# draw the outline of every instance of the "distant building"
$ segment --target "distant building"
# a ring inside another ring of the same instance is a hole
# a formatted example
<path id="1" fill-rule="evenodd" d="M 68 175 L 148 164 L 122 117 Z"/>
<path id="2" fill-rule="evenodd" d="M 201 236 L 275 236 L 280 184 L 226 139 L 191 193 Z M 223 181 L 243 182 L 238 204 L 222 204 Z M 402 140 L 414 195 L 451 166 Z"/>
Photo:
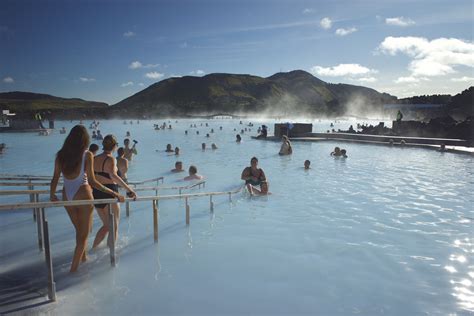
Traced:
<path id="1" fill-rule="evenodd" d="M 10 127 L 10 124 L 12 116 L 14 116 L 17 114 L 12 113 L 11 114 L 9 110 L 1 110 L 0 119 L 0 128 L 6 128 Z"/>
<path id="2" fill-rule="evenodd" d="M 308 133 L 312 133 L 312 124 L 300 123 L 278 123 L 274 125 L 274 136 L 279 137 L 285 135 L 289 137 L 296 137 L 303 136 Z"/>

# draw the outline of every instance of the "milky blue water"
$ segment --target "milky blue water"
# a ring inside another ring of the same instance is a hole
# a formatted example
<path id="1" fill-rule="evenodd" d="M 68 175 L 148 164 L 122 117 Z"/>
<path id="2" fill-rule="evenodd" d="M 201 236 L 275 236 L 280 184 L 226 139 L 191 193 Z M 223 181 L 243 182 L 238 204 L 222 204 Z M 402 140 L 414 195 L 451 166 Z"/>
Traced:
<path id="1" fill-rule="evenodd" d="M 122 216 L 119 231 L 117 267 L 111 269 L 105 244 L 73 275 L 68 274 L 74 245 L 74 231 L 64 209 L 48 209 L 59 302 L 32 309 L 37 312 L 65 315 L 122 314 L 295 315 L 300 314 L 325 315 L 424 315 L 471 314 L 474 310 L 474 159 L 469 156 L 412 148 L 398 148 L 337 142 L 293 143 L 294 155 L 278 157 L 280 143 L 251 140 L 249 135 L 255 135 L 258 122 L 243 136 L 243 143 L 236 144 L 234 128 L 239 131 L 245 127 L 235 120 L 172 120 L 173 130 L 153 131 L 153 125 L 162 121 L 141 121 L 139 125 L 123 125 L 121 121 L 103 121 L 100 128 L 103 134 L 113 133 L 123 140 L 127 129 L 138 142 L 138 154 L 131 165 L 129 179 L 134 180 L 165 176 L 165 185 L 184 185 L 183 174 L 170 174 L 176 160 L 183 161 L 185 168 L 194 163 L 207 180 L 206 187 L 186 192 L 226 191 L 241 185 L 240 173 L 256 155 L 270 182 L 271 196 L 254 198 L 240 192 L 229 202 L 227 197 L 216 197 L 214 214 L 209 212 L 209 198 L 192 199 L 190 226 L 185 225 L 184 200 L 160 201 L 159 244 L 153 244 L 152 202 L 132 204 L 130 217 Z M 30 210 L 0 214 L 0 274 L 5 288 L 27 282 L 33 288 L 44 286 L 46 277 L 42 254 L 37 250 L 36 231 Z M 0 134 L 1 140 L 10 147 L 0 157 L 1 173 L 48 175 L 52 173 L 54 156 L 65 137 L 56 131 L 50 137 L 42 137 L 31 134 Z M 335 146 L 346 147 L 349 159 L 334 159 L 328 155 Z M 167 142 L 182 149 L 179 158 L 164 152 Z M 329 121 L 316 122 L 313 131 L 329 130 Z M 218 144 L 219 150 L 201 150 L 201 142 Z M 25 201 L 25 197 L 1 197 L 0 203 Z M 101 223 L 96 216 L 90 243 Z M 304 159 L 311 159 L 312 170 L 303 170 Z M 335 128 L 345 128 L 356 122 L 342 121 Z M 57 122 L 56 127 L 65 126 L 69 130 L 73 123 Z M 265 121 L 273 133 L 273 122 Z M 164 191 L 159 194 L 171 194 L 177 191 Z M 206 137 L 212 127 L 216 132 Z M 199 128 L 188 128 L 195 122 Z M 208 121 L 209 127 L 199 125 Z"/>

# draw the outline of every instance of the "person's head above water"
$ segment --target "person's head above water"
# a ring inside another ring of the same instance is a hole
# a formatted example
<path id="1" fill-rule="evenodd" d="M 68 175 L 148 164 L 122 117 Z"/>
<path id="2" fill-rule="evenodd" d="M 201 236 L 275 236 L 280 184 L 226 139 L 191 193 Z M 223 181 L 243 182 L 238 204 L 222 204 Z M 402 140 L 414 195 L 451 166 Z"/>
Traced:
<path id="1" fill-rule="evenodd" d="M 99 149 L 99 146 L 98 145 L 93 143 L 93 145 L 92 143 L 89 147 L 89 151 L 94 155 L 96 154 Z"/>
<path id="2" fill-rule="evenodd" d="M 105 136 L 102 142 L 104 152 L 105 151 L 107 151 L 112 152 L 118 145 L 118 143 L 114 135 L 110 134 L 109 134 Z"/>
<path id="3" fill-rule="evenodd" d="M 182 161 L 177 161 L 175 164 L 175 171 L 179 171 L 183 169 L 183 165 Z"/>
<path id="4" fill-rule="evenodd" d="M 189 168 L 189 175 L 193 175 L 197 174 L 197 167 L 193 165 L 192 164 Z"/>
<path id="5" fill-rule="evenodd" d="M 180 148 L 178 147 L 176 147 L 174 151 L 176 155 L 179 155 L 180 151 Z"/>
<path id="6" fill-rule="evenodd" d="M 126 138 L 124 140 L 124 144 L 127 148 L 128 147 L 130 143 L 130 139 Z"/>
<path id="7" fill-rule="evenodd" d="M 344 150 L 343 148 L 340 152 L 342 156 L 347 157 L 346 152 L 345 148 Z"/>
<path id="8" fill-rule="evenodd" d="M 204 143 L 203 142 L 201 146 L 203 151 L 204 150 L 206 149 L 206 144 Z"/>
<path id="9" fill-rule="evenodd" d="M 255 167 L 256 168 L 258 164 L 258 159 L 256 157 L 252 157 L 250 161 L 251 165 L 251 167 Z"/>
<path id="10" fill-rule="evenodd" d="M 124 156 L 124 149 L 123 147 L 119 147 L 117 151 L 117 155 L 120 159 L 121 158 Z"/>
<path id="11" fill-rule="evenodd" d="M 166 150 L 168 151 L 172 151 L 172 145 L 171 144 L 167 144 L 166 146 Z"/>
<path id="12" fill-rule="evenodd" d="M 306 169 L 310 169 L 310 164 L 311 164 L 310 160 L 305 160 L 304 163 L 304 168 Z"/>

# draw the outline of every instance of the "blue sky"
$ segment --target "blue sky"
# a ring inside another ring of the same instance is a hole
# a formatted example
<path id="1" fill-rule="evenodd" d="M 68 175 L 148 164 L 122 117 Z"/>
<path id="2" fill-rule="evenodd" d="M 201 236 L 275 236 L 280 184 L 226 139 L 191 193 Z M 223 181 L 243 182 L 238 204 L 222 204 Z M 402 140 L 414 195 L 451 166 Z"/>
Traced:
<path id="1" fill-rule="evenodd" d="M 471 0 L 443 1 L 374 0 L 348 1 L 337 0 L 319 1 L 278 0 L 274 1 L 231 1 L 227 0 L 205 1 L 42 1 L 1 1 L 0 20 L 0 91 L 27 91 L 115 103 L 160 80 L 173 76 L 195 75 L 200 76 L 215 72 L 240 73 L 269 76 L 276 72 L 303 69 L 328 82 L 340 82 L 366 86 L 401 97 L 420 94 L 445 93 L 455 94 L 474 84 L 473 4 Z"/>

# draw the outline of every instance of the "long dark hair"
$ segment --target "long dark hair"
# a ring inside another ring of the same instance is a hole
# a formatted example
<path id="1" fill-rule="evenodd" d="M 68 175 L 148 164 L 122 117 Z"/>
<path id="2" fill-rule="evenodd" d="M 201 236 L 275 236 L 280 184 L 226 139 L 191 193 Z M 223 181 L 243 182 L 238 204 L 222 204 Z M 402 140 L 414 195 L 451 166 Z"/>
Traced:
<path id="1" fill-rule="evenodd" d="M 69 134 L 66 138 L 62 147 L 57 153 L 56 157 L 62 172 L 69 174 L 73 173 L 78 167 L 81 163 L 84 151 L 88 148 L 90 142 L 90 138 L 86 128 L 82 125 L 75 125 L 71 130 Z"/>

